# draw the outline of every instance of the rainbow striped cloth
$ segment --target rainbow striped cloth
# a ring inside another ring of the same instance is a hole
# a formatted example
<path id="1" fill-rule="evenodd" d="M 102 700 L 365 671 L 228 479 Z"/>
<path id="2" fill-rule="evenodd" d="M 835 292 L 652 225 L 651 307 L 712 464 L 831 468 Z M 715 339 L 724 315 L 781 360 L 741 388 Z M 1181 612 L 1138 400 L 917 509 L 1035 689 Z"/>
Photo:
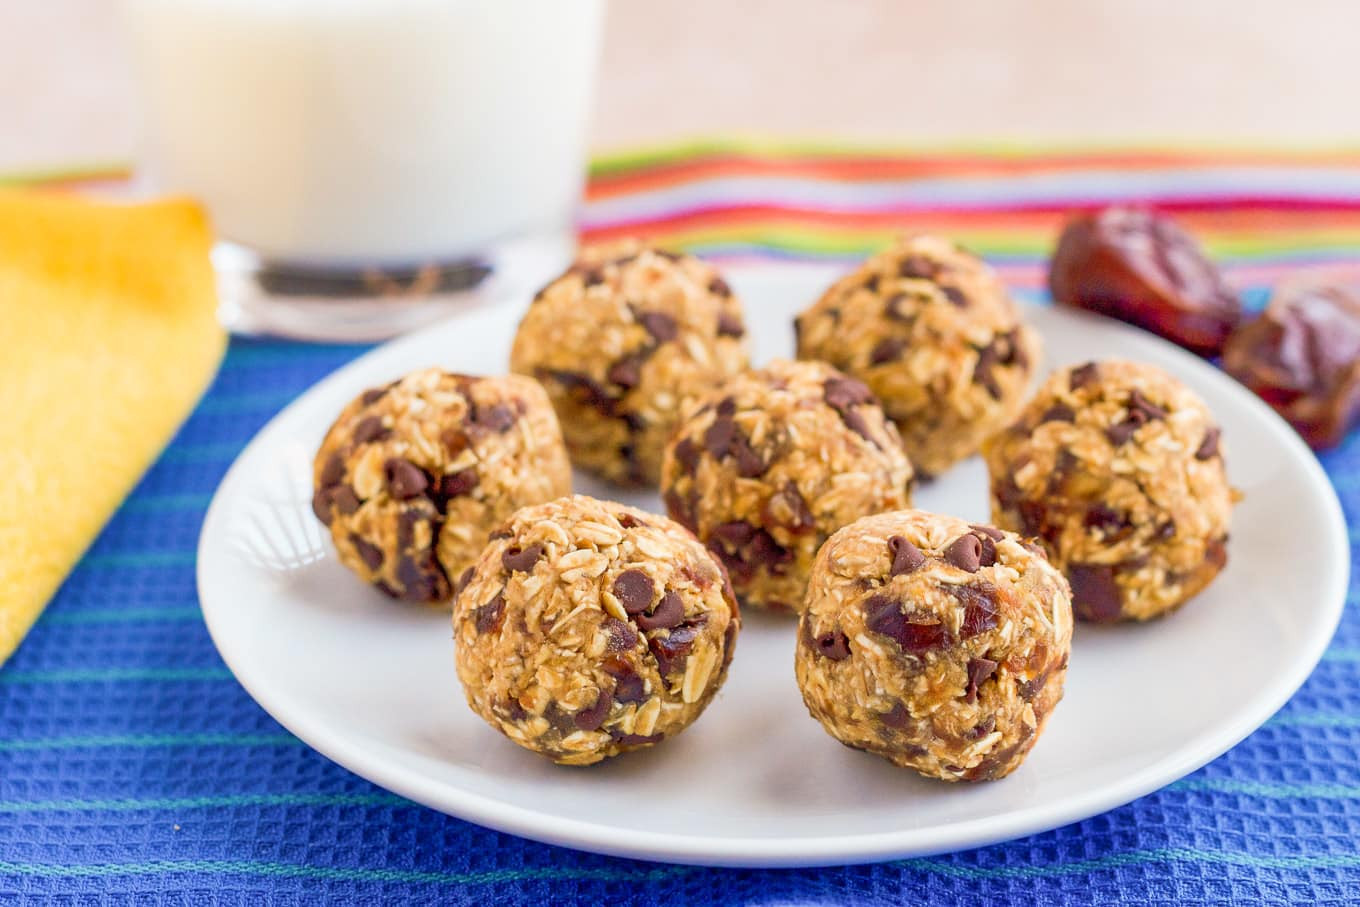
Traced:
<path id="1" fill-rule="evenodd" d="M 210 494 L 241 447 L 283 404 L 365 348 L 236 339 L 214 387 L 74 572 L 0 676 L 0 903 L 215 902 L 607 903 L 621 905 L 967 902 L 972 903 L 1341 903 L 1360 895 L 1360 618 L 1351 607 L 1315 675 L 1276 717 L 1224 756 L 1164 790 L 1082 823 L 1001 845 L 938 857 L 817 870 L 712 870 L 610 859 L 529 842 L 446 817 L 384 792 L 324 759 L 277 726 L 244 692 L 219 660 L 203 625 L 194 587 L 194 546 Z M 1269 285 L 1298 266 L 1323 265 L 1360 276 L 1360 152 L 1025 150 L 935 152 L 709 143 L 600 160 L 595 166 L 581 224 L 588 239 L 637 232 L 720 259 L 856 259 L 904 229 L 944 232 L 983 252 L 1021 295 L 1042 297 L 1044 259 L 1065 209 L 1120 199 L 1145 200 L 1174 211 L 1202 237 L 1255 304 Z M 1348 515 L 1360 512 L 1360 440 L 1322 456 Z"/>

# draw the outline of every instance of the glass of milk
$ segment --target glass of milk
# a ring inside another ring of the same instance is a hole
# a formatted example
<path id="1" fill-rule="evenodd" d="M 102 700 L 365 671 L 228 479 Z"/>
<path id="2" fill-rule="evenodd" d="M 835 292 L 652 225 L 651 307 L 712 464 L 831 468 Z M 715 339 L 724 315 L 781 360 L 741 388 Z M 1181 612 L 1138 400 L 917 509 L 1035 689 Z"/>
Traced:
<path id="1" fill-rule="evenodd" d="M 145 175 L 158 191 L 186 193 L 205 201 L 222 241 L 215 253 L 224 316 L 233 328 L 322 339 L 377 339 L 423 324 L 477 300 L 511 297 L 545 282 L 569 260 L 584 176 L 587 132 L 605 0 L 123 0 L 126 23 L 144 89 Z"/>

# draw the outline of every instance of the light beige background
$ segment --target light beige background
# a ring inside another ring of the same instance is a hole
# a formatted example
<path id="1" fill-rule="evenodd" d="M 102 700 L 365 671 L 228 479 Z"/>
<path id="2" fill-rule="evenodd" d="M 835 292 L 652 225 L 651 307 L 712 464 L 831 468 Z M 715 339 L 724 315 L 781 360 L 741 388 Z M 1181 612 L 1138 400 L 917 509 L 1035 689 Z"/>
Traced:
<path id="1" fill-rule="evenodd" d="M 612 0 L 594 133 L 597 149 L 732 132 L 939 142 L 975 140 L 1142 142 L 1176 141 L 1327 145 L 1360 143 L 1360 52 L 1360 3 L 1348 0 L 889 0 Z M 0 0 L 0 172 L 129 158 L 135 143 L 135 100 L 116 26 L 116 0 Z"/>

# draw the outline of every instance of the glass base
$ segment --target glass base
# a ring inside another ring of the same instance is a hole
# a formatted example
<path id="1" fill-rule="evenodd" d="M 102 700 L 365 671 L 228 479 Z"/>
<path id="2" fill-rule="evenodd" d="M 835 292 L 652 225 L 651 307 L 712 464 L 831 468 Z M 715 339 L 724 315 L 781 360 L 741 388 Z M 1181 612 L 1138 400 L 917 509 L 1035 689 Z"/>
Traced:
<path id="1" fill-rule="evenodd" d="M 568 229 L 507 240 L 479 255 L 409 266 L 355 267 L 271 261 L 243 246 L 223 241 L 213 249 L 213 262 L 217 275 L 220 320 L 233 334 L 272 335 L 313 341 L 364 342 L 384 340 L 478 306 L 524 301 L 569 265 L 574 251 L 574 235 Z"/>

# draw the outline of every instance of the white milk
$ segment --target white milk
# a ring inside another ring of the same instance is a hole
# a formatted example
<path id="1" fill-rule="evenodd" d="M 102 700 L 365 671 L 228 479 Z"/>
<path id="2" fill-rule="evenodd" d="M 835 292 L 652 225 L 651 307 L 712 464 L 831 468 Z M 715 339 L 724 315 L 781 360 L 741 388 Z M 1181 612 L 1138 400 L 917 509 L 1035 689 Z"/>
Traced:
<path id="1" fill-rule="evenodd" d="M 583 182 L 585 144 L 604 0 L 124 0 L 128 25 L 145 85 L 149 165 L 158 188 L 191 193 L 206 201 L 220 234 L 271 259 L 337 265 L 410 264 L 468 256 L 503 241 L 568 229 Z"/>

